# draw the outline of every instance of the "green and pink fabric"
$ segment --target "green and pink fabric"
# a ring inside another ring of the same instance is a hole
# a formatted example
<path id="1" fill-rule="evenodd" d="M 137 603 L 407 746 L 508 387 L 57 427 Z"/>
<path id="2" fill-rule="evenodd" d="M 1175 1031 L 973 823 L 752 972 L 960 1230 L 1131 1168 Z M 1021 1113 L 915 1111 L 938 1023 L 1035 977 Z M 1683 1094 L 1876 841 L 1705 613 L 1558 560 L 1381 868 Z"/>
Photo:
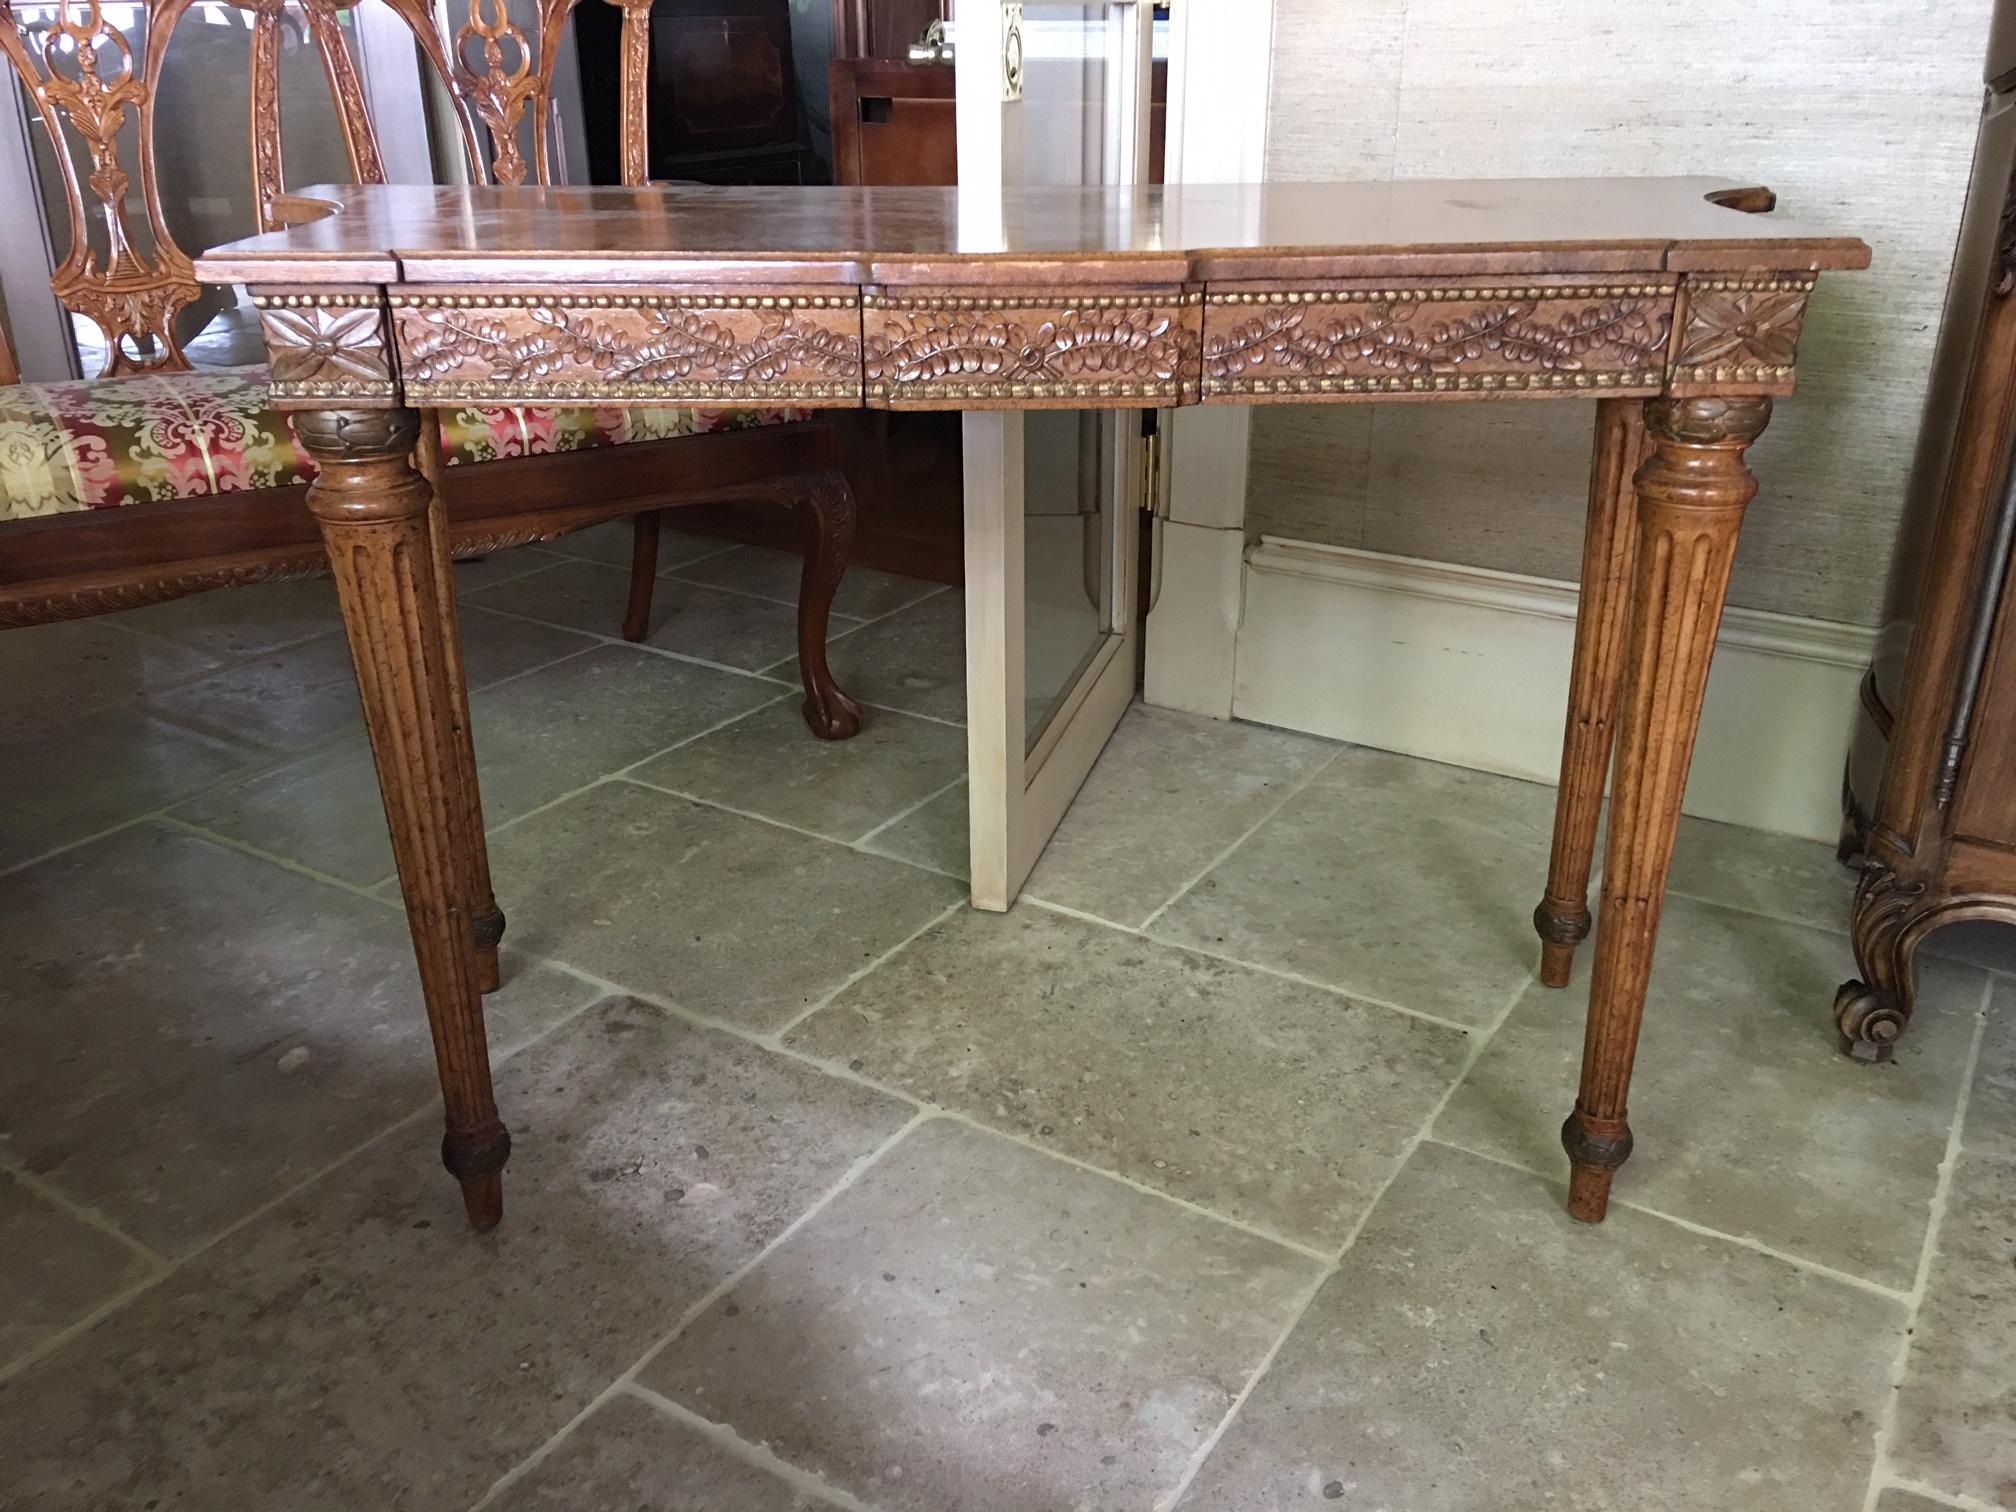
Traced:
<path id="1" fill-rule="evenodd" d="M 184 499 L 306 482 L 315 468 L 297 444 L 287 417 L 270 407 L 263 367 L 136 375 L 70 382 L 0 386 L 0 521 Z M 804 410 L 667 407 L 640 409 L 563 406 L 456 409 L 440 413 L 444 458 L 456 465 L 784 423 L 807 417 Z"/>

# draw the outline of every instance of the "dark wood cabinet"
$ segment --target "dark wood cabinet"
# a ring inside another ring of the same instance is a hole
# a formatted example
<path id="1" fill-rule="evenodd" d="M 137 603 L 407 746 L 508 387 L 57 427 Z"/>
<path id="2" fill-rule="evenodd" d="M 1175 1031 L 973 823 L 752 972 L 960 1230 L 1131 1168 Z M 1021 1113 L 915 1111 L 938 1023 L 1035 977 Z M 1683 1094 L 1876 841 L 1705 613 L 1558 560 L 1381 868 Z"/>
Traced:
<path id="1" fill-rule="evenodd" d="M 728 184 L 795 184 L 807 181 L 808 142 L 794 74 L 790 0 L 656 0 L 651 8 L 648 170 L 652 178 Z M 592 4 L 575 12 L 590 173 L 595 183 L 619 182 L 620 9 Z"/>
<path id="2" fill-rule="evenodd" d="M 1862 1059 L 1883 1059 L 1908 1022 L 1914 999 L 1914 957 L 1919 944 L 1941 925 L 1980 918 L 2016 922 L 2016 593 L 2011 582 L 2011 539 L 2016 531 L 2016 151 L 2016 0 L 1998 3 L 1988 68 L 1989 91 L 1929 398 L 1875 660 L 1864 681 L 1861 714 L 1847 774 L 1843 858 L 1862 857 L 1852 926 L 1860 978 L 1842 986 L 1835 1013 L 1848 1050 Z"/>

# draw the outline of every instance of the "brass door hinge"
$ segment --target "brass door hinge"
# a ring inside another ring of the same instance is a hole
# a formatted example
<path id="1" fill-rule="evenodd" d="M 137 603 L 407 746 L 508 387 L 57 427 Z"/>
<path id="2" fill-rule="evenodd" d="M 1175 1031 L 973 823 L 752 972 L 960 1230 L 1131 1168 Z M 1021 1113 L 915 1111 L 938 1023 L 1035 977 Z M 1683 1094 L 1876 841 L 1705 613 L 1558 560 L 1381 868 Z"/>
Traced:
<path id="1" fill-rule="evenodd" d="M 1162 495 L 1163 470 L 1162 457 L 1162 439 L 1159 424 L 1159 411 L 1149 410 L 1142 412 L 1142 469 L 1140 507 L 1143 512 L 1153 516 L 1159 515 Z"/>

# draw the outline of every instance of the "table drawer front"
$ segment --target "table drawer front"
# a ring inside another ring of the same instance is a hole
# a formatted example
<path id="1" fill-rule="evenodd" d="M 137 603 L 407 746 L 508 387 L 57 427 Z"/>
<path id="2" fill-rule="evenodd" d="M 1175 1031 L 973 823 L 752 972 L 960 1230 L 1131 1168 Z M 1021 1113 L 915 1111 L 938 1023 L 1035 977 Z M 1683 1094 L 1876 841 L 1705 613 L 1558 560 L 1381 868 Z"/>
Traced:
<path id="1" fill-rule="evenodd" d="M 586 403 L 858 407 L 861 401 L 860 311 L 856 290 L 749 289 L 733 293 L 663 289 L 599 293 L 530 288 L 510 291 L 437 289 L 392 294 L 390 303 L 404 393 L 413 405 Z"/>
<path id="2" fill-rule="evenodd" d="M 1319 397 L 1441 396 L 1470 398 L 1580 390 L 1616 395 L 1657 394 L 1664 379 L 1678 280 L 1635 276 L 1626 278 L 1438 283 L 1427 280 L 1352 281 L 1296 288 L 1212 284 L 1206 298 L 1202 382 L 1205 403 L 1300 402 Z"/>
<path id="3" fill-rule="evenodd" d="M 1109 289 L 1077 299 L 1034 293 L 870 287 L 864 293 L 863 324 L 867 404 L 889 409 L 1144 408 L 1196 402 L 1202 325 L 1201 293 L 1180 289 Z"/>

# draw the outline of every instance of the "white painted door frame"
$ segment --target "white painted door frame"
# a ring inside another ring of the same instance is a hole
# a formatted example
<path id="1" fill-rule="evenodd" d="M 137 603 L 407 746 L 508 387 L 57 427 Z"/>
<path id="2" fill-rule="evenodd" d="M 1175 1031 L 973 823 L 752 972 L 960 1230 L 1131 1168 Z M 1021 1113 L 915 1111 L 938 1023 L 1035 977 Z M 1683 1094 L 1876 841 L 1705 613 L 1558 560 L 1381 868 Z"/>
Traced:
<path id="1" fill-rule="evenodd" d="M 1165 415 L 1169 504 L 1156 522 L 1143 688 L 1147 703 L 1224 719 L 1232 716 L 1237 640 L 1243 609 L 1243 561 L 1251 410 L 1231 407 L 1190 407 Z M 1172 4 L 1164 177 L 1169 182 L 1257 184 L 1265 178 L 1275 0 L 1177 0 Z"/>

